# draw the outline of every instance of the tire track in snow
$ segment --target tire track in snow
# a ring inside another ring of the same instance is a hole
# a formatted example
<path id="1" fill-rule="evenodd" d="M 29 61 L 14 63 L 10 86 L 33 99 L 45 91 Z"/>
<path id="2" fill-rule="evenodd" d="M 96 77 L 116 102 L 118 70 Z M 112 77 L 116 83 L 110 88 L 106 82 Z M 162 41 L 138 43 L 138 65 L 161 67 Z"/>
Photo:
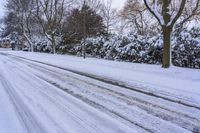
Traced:
<path id="1" fill-rule="evenodd" d="M 200 121 L 199 120 L 186 115 L 180 114 L 177 112 L 175 112 L 168 110 L 168 114 L 164 114 L 167 112 L 163 112 L 160 110 L 164 109 L 166 111 L 164 108 L 162 108 L 154 106 L 151 107 L 147 105 L 146 106 L 137 101 L 132 101 L 131 99 L 127 99 L 127 97 L 121 97 L 121 94 L 116 94 L 119 96 L 113 96 L 115 97 L 130 105 L 136 106 L 146 111 L 154 116 L 162 119 L 176 124 L 183 128 L 187 129 L 188 130 L 193 131 L 196 127 Z M 45 77 L 38 76 L 38 77 L 51 84 L 60 89 L 65 91 L 75 97 L 84 101 L 92 106 L 93 106 L 110 114 L 113 114 L 118 117 L 127 121 L 129 121 L 128 122 L 140 127 L 141 128 L 146 130 L 147 131 L 153 133 L 158 131 L 155 131 L 155 130 L 147 128 L 144 123 L 138 123 L 132 119 L 129 118 L 125 115 L 118 112 L 114 110 L 112 110 L 107 107 L 96 102 L 85 97 L 83 96 L 85 95 L 78 94 L 67 88 L 61 86 L 55 82 L 44 78 Z M 152 112 L 151 113 L 152 109 L 155 107 L 154 111 Z M 110 93 L 114 93 L 116 92 L 112 92 Z M 112 95 L 114 94 L 110 94 L 108 95 Z M 192 123 L 190 122 L 193 121 Z M 102 89 L 101 87 L 100 89 Z M 159 114 L 160 113 L 162 114 Z M 175 116 L 176 115 L 178 116 Z M 188 121 L 189 120 L 191 121 Z M 195 123 L 196 122 L 198 123 Z M 143 124 L 145 125 L 142 125 Z"/>
<path id="2" fill-rule="evenodd" d="M 15 108 L 20 120 L 22 121 L 22 123 L 27 131 L 27 133 L 45 133 L 46 131 L 41 127 L 41 123 L 38 123 L 38 122 L 33 116 L 28 108 L 24 105 L 23 101 L 16 92 L 12 86 L 8 81 L 3 75 L 0 75 L 1 82 L 3 86 Z"/>
<path id="3" fill-rule="evenodd" d="M 133 123 L 135 122 L 129 120 L 123 116 L 120 116 L 121 115 L 117 113 L 110 110 L 106 110 L 113 113 L 117 115 L 118 116 L 122 117 L 121 118 L 125 119 L 130 122 L 138 126 L 141 126 L 137 123 Z M 65 89 L 67 88 L 63 88 L 55 83 L 51 82 L 53 81 L 49 81 L 46 79 L 42 79 L 61 89 L 67 90 Z M 84 100 L 94 105 L 95 103 L 95 105 L 100 107 L 100 105 L 97 105 L 99 104 L 92 102 L 94 101 L 90 101 L 89 99 L 81 99 Z M 115 93 L 115 94 L 120 96 L 120 98 L 124 96 L 123 95 L 115 92 L 111 92 L 114 93 Z M 75 94 L 72 95 L 79 98 L 82 97 L 82 96 Z M 145 129 L 145 127 L 140 127 L 143 128 L 148 131 L 149 130 L 149 132 L 154 132 L 150 130 L 149 129 Z M 97 86 L 100 88 L 101 87 L 101 89 L 105 89 L 107 88 L 102 88 L 101 86 Z M 128 98 L 126 97 L 125 96 L 126 99 L 122 98 L 122 100 L 126 100 Z M 128 102 L 131 102 L 129 99 Z M 71 93 L 73 92 L 69 92 L 67 93 Z M 102 108 L 107 109 L 105 107 Z M 94 85 L 95 87 L 95 84 L 91 84 Z M 30 61 L 29 64 L 31 64 Z M 43 68 L 46 69 L 48 68 Z M 177 112 L 172 112 L 175 113 Z M 36 65 L 35 63 L 34 65 Z M 41 67 L 40 65 L 39 67 Z M 185 117 L 187 117 L 186 115 Z M 107 90 L 108 92 L 108 89 Z"/>
<path id="4" fill-rule="evenodd" d="M 66 112 L 67 109 L 67 114 L 84 129 L 87 130 L 87 133 L 94 133 L 92 132 L 99 133 L 104 133 L 100 128 L 96 127 L 95 126 L 95 125 L 90 122 L 90 123 L 82 118 L 75 114 L 75 112 L 71 111 L 69 107 L 65 106 L 65 104 L 57 101 L 59 100 L 55 98 L 46 92 L 41 90 L 40 92 L 44 98 L 44 99 L 48 99 L 48 101 L 64 112 Z M 28 112 L 30 112 L 31 112 L 25 104 L 23 102 L 23 106 L 20 106 L 18 109 L 18 103 L 22 104 L 23 100 L 17 94 L 15 91 L 14 94 L 18 96 L 16 97 L 12 97 L 15 103 L 16 100 L 18 110 L 22 110 L 19 117 L 23 120 L 23 124 L 25 125 L 28 130 L 28 132 L 26 133 L 47 133 L 47 131 L 43 130 L 40 131 L 39 128 L 43 129 L 42 128 L 41 124 L 35 124 L 34 126 L 33 123 L 38 123 L 38 120 L 34 120 L 34 115 Z M 41 104 L 37 104 L 38 108 L 46 115 L 53 124 L 57 126 L 62 133 L 65 133 L 64 129 L 58 125 L 50 115 L 49 112 L 47 112 Z M 9 82 L 8 81 L 8 80 L 4 78 L 1 78 L 6 80 L 1 80 L 3 85 L 4 87 L 5 87 L 9 86 L 10 89 L 12 87 L 11 83 L 5 84 L 5 86 L 4 85 L 3 83 Z M 28 79 L 19 73 L 15 71 L 15 73 L 25 81 L 28 81 Z M 18 90 L 22 95 L 28 99 L 30 99 L 28 95 L 23 92 L 22 90 Z M 8 61 L 15 64 L 17 63 L 10 60 Z M 33 119 L 34 121 L 35 122 L 31 122 L 33 124 L 29 124 L 30 122 L 27 121 L 32 121 Z M 23 73 L 25 72 L 23 70 L 22 72 L 19 68 L 18 71 L 20 71 Z M 13 66 L 9 68 L 11 69 L 15 66 Z M 24 118 L 24 117 L 27 117 L 25 121 Z M 13 91 L 16 89 L 12 88 Z M 31 85 L 34 86 L 34 84 Z M 27 113 L 29 113 L 28 116 Z M 52 94 L 54 94 L 53 92 Z M 20 99 L 17 99 L 18 98 Z M 24 110 L 26 111 L 23 111 Z"/>
<path id="5" fill-rule="evenodd" d="M 74 121 L 75 121 L 80 124 L 80 127 L 82 124 L 82 128 L 86 128 L 87 131 L 88 129 L 88 133 L 91 132 L 91 133 L 96 132 L 103 133 L 104 131 L 100 129 L 98 125 L 96 125 L 93 123 L 88 121 L 87 119 L 85 120 L 76 114 L 75 115 L 75 110 L 71 111 L 72 110 L 68 107 L 67 107 L 66 103 L 61 100 L 61 101 L 56 98 L 56 97 L 54 98 L 55 93 L 50 93 L 43 91 L 39 94 L 43 94 L 41 95 L 44 96 L 44 100 L 45 98 L 48 102 L 52 102 L 53 105 L 57 106 L 59 110 L 63 110 L 63 112 L 67 112 L 69 113 L 68 115 L 72 117 Z M 31 73 L 33 71 L 26 71 L 29 70 L 24 67 L 21 67 L 17 62 L 13 62 L 13 60 L 7 60 L 11 63 L 9 64 L 16 64 L 7 69 L 9 69 L 14 68 L 18 70 L 16 71 L 12 71 L 14 72 L 22 79 L 25 81 L 27 81 L 31 79 L 37 82 L 38 81 L 42 81 L 37 79 L 40 79 L 38 78 Z M 94 114 L 94 117 L 97 117 L 103 120 L 105 119 L 101 117 L 103 116 L 95 116 L 96 114 L 92 113 Z M 48 84 L 49 86 L 49 87 L 53 86 L 46 82 L 47 81 L 41 80 L 45 83 L 43 84 Z M 112 131 L 120 129 L 119 131 L 124 130 L 123 128 L 115 128 L 117 129 L 113 129 Z M 26 95 L 22 95 L 24 96 L 28 98 L 28 97 L 30 98 L 31 97 L 27 95 L 29 94 L 27 92 Z M 34 86 L 35 85 L 34 83 L 30 83 L 30 86 Z M 36 87 L 35 89 L 41 89 L 37 87 Z M 113 125 L 117 125 L 116 123 L 114 124 L 110 124 Z M 32 75 L 34 76 L 32 77 L 28 77 Z M 42 108 L 44 107 L 40 106 L 38 107 Z M 23 93 L 18 91 L 20 94 Z M 48 90 L 51 90 L 50 87 Z M 29 126 L 28 124 L 28 128 L 30 128 Z M 23 91 L 23 90 L 24 89 L 20 90 Z M 65 95 L 66 97 L 68 96 L 66 95 Z M 85 109 L 86 111 L 88 110 L 86 109 Z M 43 110 L 44 112 L 46 111 L 44 110 Z M 25 123 L 27 124 L 26 121 Z M 108 129 L 110 128 L 109 126 Z M 129 131 L 128 129 L 127 132 Z M 46 132 L 45 130 L 44 133 Z M 55 90 L 57 90 L 56 88 Z M 32 94 L 31 92 L 30 94 Z M 66 94 L 65 92 L 64 94 Z M 90 110 L 89 112 L 91 112 Z M 47 113 L 49 113 L 48 111 Z M 111 120 L 110 122 L 112 122 Z M 121 125 L 120 123 L 119 125 Z M 40 133 L 39 131 L 38 133 Z M 15 67 L 16 66 L 18 67 Z M 26 70 L 23 70 L 24 69 Z M 30 73 L 32 74 L 29 74 Z M 20 103 L 20 100 L 19 101 Z M 98 119 L 97 120 L 98 122 Z M 30 130 L 31 132 L 31 129 Z"/>
<path id="6" fill-rule="evenodd" d="M 191 102 L 183 101 L 180 99 L 174 97 L 170 97 L 166 95 L 158 94 L 156 94 L 152 92 L 144 90 L 141 88 L 135 88 L 131 86 L 125 84 L 125 83 L 102 77 L 90 74 L 82 72 L 69 69 L 65 68 L 50 64 L 34 60 L 25 58 L 23 57 L 18 56 L 4 53 L 0 53 L 1 55 L 8 56 L 18 59 L 29 61 L 31 61 L 37 63 L 38 63 L 49 66 L 63 70 L 76 74 L 90 78 L 95 79 L 102 82 L 116 86 L 120 87 L 140 93 L 150 96 L 158 98 L 175 103 L 192 108 L 194 108 L 200 111 L 200 106 L 192 103 Z"/>

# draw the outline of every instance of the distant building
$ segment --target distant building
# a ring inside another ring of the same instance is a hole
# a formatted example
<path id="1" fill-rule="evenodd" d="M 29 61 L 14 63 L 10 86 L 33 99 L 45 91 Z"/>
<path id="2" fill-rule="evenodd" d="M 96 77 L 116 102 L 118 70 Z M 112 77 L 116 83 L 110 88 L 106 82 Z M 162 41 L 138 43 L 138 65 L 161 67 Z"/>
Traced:
<path id="1" fill-rule="evenodd" d="M 4 39 L 0 39 L 0 47 L 3 48 L 11 48 L 12 47 L 11 40 L 8 38 L 2 38 Z"/>
<path id="2" fill-rule="evenodd" d="M 6 37 L 1 39 L 0 40 L 0 48 L 12 48 L 12 50 L 22 50 L 24 46 L 23 45 L 23 41 L 19 39 L 18 34 L 14 32 L 12 33 Z"/>

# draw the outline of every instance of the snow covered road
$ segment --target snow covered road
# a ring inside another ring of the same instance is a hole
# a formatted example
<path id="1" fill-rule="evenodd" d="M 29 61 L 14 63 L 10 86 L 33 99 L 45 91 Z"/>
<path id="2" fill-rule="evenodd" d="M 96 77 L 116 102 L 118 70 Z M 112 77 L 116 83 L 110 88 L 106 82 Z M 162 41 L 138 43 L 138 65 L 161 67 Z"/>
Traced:
<path id="1" fill-rule="evenodd" d="M 33 75 L 33 73 L 24 67 L 23 68 L 18 64 L 7 58 L 0 56 L 1 74 L 1 91 L 4 93 L 1 93 L 1 115 L 2 119 L 0 119 L 1 123 L 0 128 L 0 132 L 9 133 L 58 133 L 100 133 L 107 132 L 111 133 L 124 132 L 134 132 L 134 130 L 127 126 L 98 111 L 90 106 L 60 90 L 48 83 L 40 79 Z"/>
<path id="2" fill-rule="evenodd" d="M 116 84 L 99 80 L 79 73 L 75 73 L 52 66 L 36 62 L 5 54 L 0 54 L 0 104 L 2 108 L 0 110 L 0 132 L 9 133 L 41 133 L 62 133 L 60 132 L 69 133 L 133 133 L 137 132 L 141 133 L 145 132 L 156 133 L 186 133 L 197 132 L 200 128 L 200 110 L 198 105 L 189 103 L 183 99 L 180 103 L 175 101 L 169 97 L 164 98 L 134 90 L 134 87 L 132 90 Z"/>

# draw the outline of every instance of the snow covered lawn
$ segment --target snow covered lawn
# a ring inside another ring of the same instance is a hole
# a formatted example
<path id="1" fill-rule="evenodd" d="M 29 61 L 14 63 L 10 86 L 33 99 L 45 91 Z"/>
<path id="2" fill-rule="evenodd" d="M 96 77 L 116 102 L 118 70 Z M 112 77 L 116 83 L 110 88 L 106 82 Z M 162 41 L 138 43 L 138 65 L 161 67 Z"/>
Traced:
<path id="1" fill-rule="evenodd" d="M 168 97 L 172 99 L 196 106 L 200 108 L 200 70 L 196 69 L 192 69 L 173 67 L 169 69 L 165 69 L 161 68 L 162 67 L 158 65 L 136 64 L 134 63 L 118 62 L 92 58 L 86 58 L 85 60 L 80 57 L 71 56 L 67 55 L 56 55 L 41 53 L 20 52 L 16 51 L 4 51 L 0 53 L 5 53 L 22 57 L 29 59 L 46 63 L 64 68 L 65 68 L 79 72 L 86 73 L 95 76 L 102 77 L 100 78 L 111 80 L 127 86 L 131 87 L 150 93 L 160 95 L 158 96 Z"/>

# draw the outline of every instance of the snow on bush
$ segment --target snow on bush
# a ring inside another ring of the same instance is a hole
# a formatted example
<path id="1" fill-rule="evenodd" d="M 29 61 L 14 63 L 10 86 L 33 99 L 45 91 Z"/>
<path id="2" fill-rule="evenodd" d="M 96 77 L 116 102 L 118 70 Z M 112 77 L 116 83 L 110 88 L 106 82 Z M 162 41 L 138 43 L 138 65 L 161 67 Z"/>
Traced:
<path id="1" fill-rule="evenodd" d="M 173 64 L 177 66 L 193 68 L 200 68 L 200 28 L 197 29 L 193 28 L 190 30 L 184 29 L 179 35 L 174 37 L 173 44 Z"/>
<path id="2" fill-rule="evenodd" d="M 107 59 L 112 60 L 124 61 L 138 63 L 161 64 L 162 60 L 162 52 L 163 44 L 162 35 L 160 34 L 156 36 L 152 37 L 146 37 L 137 35 L 131 34 L 125 35 L 116 35 L 114 34 L 107 38 L 102 36 L 94 38 L 86 38 L 86 52 L 87 56 Z M 172 61 L 175 66 L 194 68 L 200 68 L 200 28 L 193 28 L 189 30 L 184 28 L 180 33 L 176 33 L 172 35 Z M 65 53 L 81 56 L 82 54 L 82 46 L 83 42 L 80 44 L 66 44 L 68 45 L 61 44 L 57 46 L 58 53 L 66 54 Z M 51 51 L 51 47 L 45 43 L 39 47 L 38 51 L 46 52 Z"/>

